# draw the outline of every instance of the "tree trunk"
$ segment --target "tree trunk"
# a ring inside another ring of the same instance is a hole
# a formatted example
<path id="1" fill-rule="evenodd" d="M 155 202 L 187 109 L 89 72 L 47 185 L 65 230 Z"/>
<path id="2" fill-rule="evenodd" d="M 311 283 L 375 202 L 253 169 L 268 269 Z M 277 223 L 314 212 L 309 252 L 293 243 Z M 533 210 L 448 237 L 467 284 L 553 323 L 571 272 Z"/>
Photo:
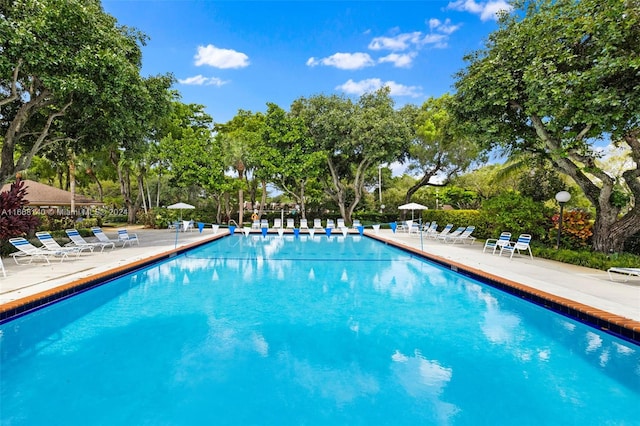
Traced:
<path id="1" fill-rule="evenodd" d="M 76 212 L 75 200 L 76 188 L 76 172 L 75 161 L 74 156 L 72 152 L 70 152 L 69 167 L 69 190 L 71 194 L 70 207 L 70 211 L 73 216 Z"/>
<path id="2" fill-rule="evenodd" d="M 624 139 L 631 149 L 631 158 L 636 164 L 635 168 L 623 172 L 623 177 L 635 200 L 633 206 L 623 217 L 619 217 L 621 209 L 612 202 L 616 180 L 597 166 L 593 157 L 584 156 L 577 152 L 568 149 L 566 156 L 551 157 L 554 167 L 571 178 L 582 190 L 596 210 L 595 224 L 593 229 L 592 246 L 595 251 L 606 253 L 620 252 L 623 248 L 625 239 L 630 236 L 640 231 L 640 166 L 640 141 L 638 137 L 640 131 L 632 131 L 625 135 Z M 532 114 L 531 119 L 538 136 L 545 144 L 549 152 L 563 152 L 561 141 L 557 140 L 548 132 L 542 119 Z"/>
<path id="3" fill-rule="evenodd" d="M 259 213 L 258 212 L 259 217 L 262 217 L 264 210 L 264 206 L 266 205 L 267 197 L 267 183 L 265 179 L 262 179 L 261 184 L 262 191 L 261 196 L 261 200 L 260 204 Z"/>
<path id="4" fill-rule="evenodd" d="M 306 181 L 303 179 L 300 184 L 300 197 L 301 217 L 302 219 L 306 219 L 306 213 L 305 192 L 305 187 Z"/>
<path id="5" fill-rule="evenodd" d="M 139 199 L 142 199 L 141 200 L 145 214 L 149 213 L 148 212 L 145 196 L 144 187 L 144 179 L 141 173 L 138 177 Z"/>
<path id="6" fill-rule="evenodd" d="M 440 167 L 438 165 L 436 168 L 424 173 L 420 180 L 414 185 L 407 190 L 404 201 L 404 205 L 410 203 L 413 195 L 422 187 L 430 185 L 430 179 L 439 171 Z M 401 219 L 405 220 L 407 214 L 407 210 L 401 210 Z M 445 186 L 440 184 L 439 184 L 433 186 Z"/>
<path id="7" fill-rule="evenodd" d="M 160 173 L 159 172 L 157 184 L 156 203 L 156 207 L 160 207 L 160 198 L 161 184 L 161 180 L 162 174 Z"/>
<path id="8" fill-rule="evenodd" d="M 110 154 L 110 159 L 116 170 L 121 192 L 127 213 L 128 223 L 132 224 L 135 223 L 137 209 L 131 198 L 131 191 L 130 172 L 126 167 L 120 164 L 120 156 L 113 149 Z"/>
<path id="9" fill-rule="evenodd" d="M 91 177 L 94 182 L 96 183 L 99 197 L 98 198 L 98 199 L 102 203 L 104 195 L 103 192 L 103 188 L 100 181 L 96 175 L 95 174 L 92 168 L 87 168 L 86 171 L 87 175 Z"/>

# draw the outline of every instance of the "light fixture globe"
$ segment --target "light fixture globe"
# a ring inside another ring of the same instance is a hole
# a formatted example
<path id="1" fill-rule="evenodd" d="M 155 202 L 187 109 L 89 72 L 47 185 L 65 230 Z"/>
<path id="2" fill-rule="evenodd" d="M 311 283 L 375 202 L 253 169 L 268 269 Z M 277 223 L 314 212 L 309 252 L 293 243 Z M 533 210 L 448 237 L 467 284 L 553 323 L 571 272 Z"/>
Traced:
<path id="1" fill-rule="evenodd" d="M 565 191 L 560 191 L 555 195 L 555 199 L 560 203 L 564 203 L 568 202 L 571 198 L 571 194 L 569 192 Z"/>

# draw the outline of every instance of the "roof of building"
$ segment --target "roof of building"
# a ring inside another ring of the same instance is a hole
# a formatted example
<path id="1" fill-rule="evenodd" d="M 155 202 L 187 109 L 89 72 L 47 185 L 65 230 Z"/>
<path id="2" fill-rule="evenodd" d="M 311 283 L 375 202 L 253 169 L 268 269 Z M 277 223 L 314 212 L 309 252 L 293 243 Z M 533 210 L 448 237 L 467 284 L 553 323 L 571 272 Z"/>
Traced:
<path id="1" fill-rule="evenodd" d="M 67 206 L 71 206 L 72 193 L 52 186 L 30 180 L 24 179 L 25 189 L 27 194 L 25 198 L 29 201 L 30 206 L 48 207 Z M 104 203 L 76 193 L 75 196 L 75 206 L 103 205 Z M 10 190 L 11 183 L 2 186 L 1 192 Z"/>

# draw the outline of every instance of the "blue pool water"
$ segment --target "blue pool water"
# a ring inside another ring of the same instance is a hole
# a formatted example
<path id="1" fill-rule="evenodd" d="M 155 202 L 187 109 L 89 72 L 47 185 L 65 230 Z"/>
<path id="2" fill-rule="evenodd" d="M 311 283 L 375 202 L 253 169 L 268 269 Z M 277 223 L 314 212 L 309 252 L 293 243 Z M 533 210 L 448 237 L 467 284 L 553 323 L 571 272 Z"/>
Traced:
<path id="1" fill-rule="evenodd" d="M 224 238 L 100 286 L 92 290 L 1 325 L 0 416 L 2 425 L 566 425 L 636 425 L 640 423 L 640 348 L 391 247 L 361 236 L 322 237 L 236 236 Z"/>

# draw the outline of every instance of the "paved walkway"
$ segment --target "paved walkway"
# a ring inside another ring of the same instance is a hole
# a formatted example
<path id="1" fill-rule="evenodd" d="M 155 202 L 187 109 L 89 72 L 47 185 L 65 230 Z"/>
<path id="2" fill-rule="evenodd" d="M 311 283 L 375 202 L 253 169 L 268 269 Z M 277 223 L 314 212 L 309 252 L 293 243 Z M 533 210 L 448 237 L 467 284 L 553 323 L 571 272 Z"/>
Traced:
<path id="1" fill-rule="evenodd" d="M 483 244 L 478 242 L 472 245 L 452 245 L 399 232 L 394 234 L 389 230 L 379 230 L 378 238 L 387 240 L 460 264 L 497 276 L 564 298 L 635 321 L 640 321 L 640 279 L 634 278 L 625 283 L 610 281 L 607 272 L 537 258 L 519 257 L 509 258 L 482 252 Z M 214 234 L 211 229 L 177 234 L 166 230 L 130 229 L 138 234 L 141 245 L 104 251 L 104 253 L 84 254 L 78 259 L 47 264 L 40 262 L 29 265 L 16 265 L 11 258 L 3 259 L 7 273 L 7 278 L 0 277 L 0 305 L 14 302 L 63 285 L 173 250 L 195 242 L 213 238 Z M 228 229 L 221 229 L 219 233 L 226 233 Z M 374 235 L 372 230 L 367 230 L 367 234 Z M 106 230 L 107 234 L 116 235 Z"/>

